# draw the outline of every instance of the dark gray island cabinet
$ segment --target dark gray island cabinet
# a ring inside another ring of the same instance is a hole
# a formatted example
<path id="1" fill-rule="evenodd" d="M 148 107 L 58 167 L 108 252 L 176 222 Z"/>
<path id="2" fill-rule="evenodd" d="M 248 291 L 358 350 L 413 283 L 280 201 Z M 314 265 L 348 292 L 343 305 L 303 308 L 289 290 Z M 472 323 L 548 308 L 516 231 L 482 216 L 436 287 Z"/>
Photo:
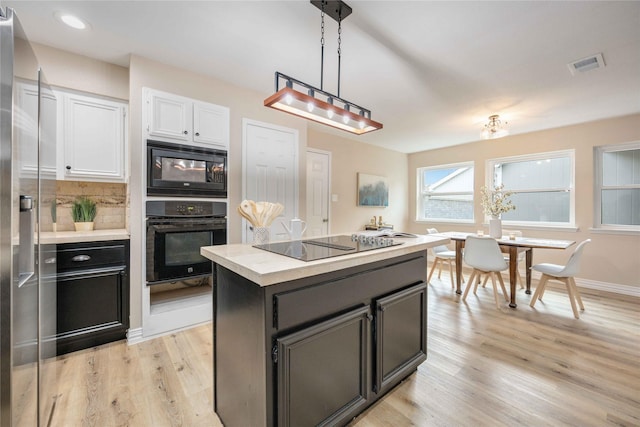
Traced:
<path id="1" fill-rule="evenodd" d="M 214 364 L 215 410 L 225 426 L 288 426 L 345 425 L 414 371 L 426 358 L 427 317 L 426 248 L 447 242 L 447 239 L 425 237 L 406 240 L 403 245 L 364 253 L 306 263 L 243 245 L 226 245 L 202 248 L 202 254 L 214 262 Z"/>

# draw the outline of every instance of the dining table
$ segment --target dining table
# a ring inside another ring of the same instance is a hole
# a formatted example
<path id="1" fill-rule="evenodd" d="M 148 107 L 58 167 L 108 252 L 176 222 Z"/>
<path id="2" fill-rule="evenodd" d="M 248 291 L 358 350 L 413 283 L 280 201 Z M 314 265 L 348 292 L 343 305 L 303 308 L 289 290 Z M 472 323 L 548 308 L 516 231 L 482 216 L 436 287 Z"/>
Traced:
<path id="1" fill-rule="evenodd" d="M 502 252 L 509 254 L 510 308 L 516 308 L 516 285 L 518 262 L 518 254 L 525 251 L 526 277 L 526 288 L 525 293 L 531 294 L 531 270 L 533 255 L 533 249 L 566 249 L 577 243 L 574 241 L 543 238 L 537 238 L 518 236 L 512 234 L 495 239 L 500 247 Z M 477 233 L 472 233 L 451 231 L 435 233 L 444 236 L 455 242 L 456 280 L 456 293 L 461 295 L 462 269 L 462 261 L 463 257 L 462 252 L 467 236 L 472 235 L 477 236 Z"/>

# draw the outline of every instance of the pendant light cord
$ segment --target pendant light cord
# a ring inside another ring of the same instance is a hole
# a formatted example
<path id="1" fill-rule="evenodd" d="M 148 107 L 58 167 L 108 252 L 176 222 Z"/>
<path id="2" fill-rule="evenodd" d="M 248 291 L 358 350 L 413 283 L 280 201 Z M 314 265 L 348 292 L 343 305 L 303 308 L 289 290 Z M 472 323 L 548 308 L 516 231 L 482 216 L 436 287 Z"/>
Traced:
<path id="1" fill-rule="evenodd" d="M 341 57 L 341 16 L 339 16 L 338 25 L 338 47 L 337 51 L 338 55 L 338 67 L 337 96 L 340 97 L 340 85 Z"/>
<path id="2" fill-rule="evenodd" d="M 324 20 L 325 13 L 324 12 L 324 1 L 323 4 L 321 14 L 321 68 L 320 85 L 320 89 L 323 90 L 323 76 L 324 56 L 324 47 L 325 43 L 324 34 L 325 25 Z"/>

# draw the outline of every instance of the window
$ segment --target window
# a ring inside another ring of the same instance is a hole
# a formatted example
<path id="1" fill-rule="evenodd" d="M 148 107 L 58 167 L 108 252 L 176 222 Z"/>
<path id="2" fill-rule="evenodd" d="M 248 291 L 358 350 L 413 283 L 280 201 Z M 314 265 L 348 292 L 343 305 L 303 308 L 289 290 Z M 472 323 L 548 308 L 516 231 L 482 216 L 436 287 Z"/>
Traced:
<path id="1" fill-rule="evenodd" d="M 474 209 L 473 200 L 474 178 L 474 169 L 473 162 L 465 163 L 427 167 L 417 169 L 418 192 L 417 211 L 417 220 L 460 221 L 473 221 L 473 213 Z"/>
<path id="2" fill-rule="evenodd" d="M 640 230 L 640 142 L 613 146 L 595 147 L 594 157 L 596 166 L 594 176 L 596 181 L 594 186 L 595 214 L 595 227 L 599 228 L 620 229 L 635 229 Z"/>
<path id="3" fill-rule="evenodd" d="M 487 167 L 487 185 L 492 188 L 503 183 L 505 189 L 513 192 L 511 198 L 516 209 L 502 215 L 502 220 L 528 225 L 573 226 L 575 221 L 574 202 L 574 150 L 536 154 L 516 157 L 489 160 Z"/>

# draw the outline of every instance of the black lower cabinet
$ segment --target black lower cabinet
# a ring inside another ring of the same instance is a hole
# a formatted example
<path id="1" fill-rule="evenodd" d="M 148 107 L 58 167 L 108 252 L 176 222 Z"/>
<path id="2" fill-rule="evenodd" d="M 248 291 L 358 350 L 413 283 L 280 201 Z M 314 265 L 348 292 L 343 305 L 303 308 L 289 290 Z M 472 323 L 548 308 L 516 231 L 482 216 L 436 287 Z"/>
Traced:
<path id="1" fill-rule="evenodd" d="M 64 244 L 58 245 L 57 256 L 58 271 L 57 280 L 57 325 L 56 329 L 57 353 L 62 354 L 126 338 L 126 333 L 129 326 L 129 276 L 128 272 L 129 244 L 127 240 L 116 241 Z"/>
<path id="2" fill-rule="evenodd" d="M 406 368 L 414 369 L 417 363 L 421 363 L 426 356 L 427 318 L 427 287 L 425 283 L 420 284 L 376 301 L 376 316 L 375 320 L 376 340 L 375 365 L 376 366 L 374 391 L 381 392 L 393 386 L 406 375 Z"/>
<path id="3" fill-rule="evenodd" d="M 278 426 L 333 426 L 350 420 L 366 406 L 369 396 L 370 360 L 370 307 L 363 307 L 301 331 L 278 339 L 278 403 Z"/>
<path id="4" fill-rule="evenodd" d="M 425 261 L 426 253 L 419 252 L 308 278 L 262 287 L 223 267 L 217 266 L 217 281 L 214 294 L 215 409 L 225 426 L 273 426 L 292 427 L 321 426 L 344 426 L 412 373 L 426 359 L 427 319 L 427 294 Z"/>

